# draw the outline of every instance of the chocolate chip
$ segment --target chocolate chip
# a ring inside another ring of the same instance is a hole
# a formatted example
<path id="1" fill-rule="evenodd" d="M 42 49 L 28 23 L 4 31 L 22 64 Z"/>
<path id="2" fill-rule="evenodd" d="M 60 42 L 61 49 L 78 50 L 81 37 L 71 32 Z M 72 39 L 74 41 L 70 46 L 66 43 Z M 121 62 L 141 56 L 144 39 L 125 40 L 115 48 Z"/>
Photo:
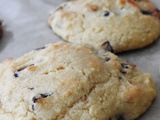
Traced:
<path id="1" fill-rule="evenodd" d="M 35 102 L 39 99 L 37 97 L 33 97 L 32 99 L 33 103 L 37 103 Z"/>
<path id="2" fill-rule="evenodd" d="M 2 20 L 0 20 L 0 38 L 2 38 L 3 34 L 2 24 Z"/>
<path id="3" fill-rule="evenodd" d="M 62 10 L 64 8 L 61 6 L 57 8 L 56 11 Z"/>
<path id="4" fill-rule="evenodd" d="M 40 99 L 42 99 L 47 98 L 47 97 L 52 95 L 54 93 L 50 94 L 44 93 L 46 94 L 40 94 L 36 96 L 35 95 L 32 99 L 33 103 L 35 103 Z M 33 104 L 32 106 L 32 110 L 34 111 L 35 110 L 35 106 Z"/>
<path id="5" fill-rule="evenodd" d="M 30 90 L 34 90 L 34 88 L 32 86 L 31 88 L 27 88 Z"/>
<path id="6" fill-rule="evenodd" d="M 53 94 L 49 94 L 45 93 L 46 94 L 40 94 L 36 96 L 35 95 L 32 99 L 33 103 L 35 103 L 40 99 L 45 98 L 52 95 Z"/>
<path id="7" fill-rule="evenodd" d="M 105 61 L 109 61 L 111 59 L 107 57 L 106 56 Z"/>
<path id="8" fill-rule="evenodd" d="M 14 76 L 15 78 L 19 77 L 17 73 L 14 72 Z"/>
<path id="9" fill-rule="evenodd" d="M 17 72 L 19 72 L 25 69 L 30 66 L 34 66 L 34 64 L 30 64 L 32 65 L 29 65 L 17 70 Z"/>
<path id="10" fill-rule="evenodd" d="M 126 74 L 127 73 L 126 70 L 127 69 L 131 68 L 129 69 L 131 69 L 136 67 L 137 66 L 133 64 L 121 63 L 121 67 L 122 67 L 120 71 L 121 71 L 122 74 Z"/>
<path id="11" fill-rule="evenodd" d="M 113 117 L 110 117 L 109 120 L 125 120 L 124 115 L 122 114 L 118 115 L 117 115 Z"/>
<path id="12" fill-rule="evenodd" d="M 121 67 L 126 69 L 130 68 L 127 66 L 129 65 L 125 63 L 121 63 Z"/>
<path id="13" fill-rule="evenodd" d="M 122 70 L 121 71 L 122 74 L 126 74 L 126 71 Z"/>
<path id="14" fill-rule="evenodd" d="M 122 80 L 122 77 L 117 78 L 120 80 Z"/>
<path id="15" fill-rule="evenodd" d="M 34 105 L 32 105 L 32 109 L 34 112 L 35 108 Z"/>
<path id="16" fill-rule="evenodd" d="M 104 50 L 109 51 L 113 53 L 114 53 L 114 51 L 112 47 L 113 46 L 111 46 L 109 41 L 107 41 L 103 43 L 102 46 Z"/>
<path id="17" fill-rule="evenodd" d="M 34 50 L 41 50 L 47 48 L 45 47 L 41 47 L 36 49 Z"/>
<path id="18" fill-rule="evenodd" d="M 30 66 L 31 66 L 35 65 L 33 64 L 26 66 L 14 71 L 14 76 L 15 78 L 19 77 L 18 72 L 19 72 Z"/>
<path id="19" fill-rule="evenodd" d="M 158 9 L 156 9 L 156 12 L 160 12 L 160 10 Z"/>
<path id="20" fill-rule="evenodd" d="M 121 63 L 121 66 L 122 68 L 120 72 L 123 74 L 126 74 L 125 68 L 126 69 L 130 68 L 127 66 L 129 65 L 125 63 Z"/>
<path id="21" fill-rule="evenodd" d="M 40 94 L 42 98 L 45 98 L 51 95 L 47 94 Z"/>
<path id="22" fill-rule="evenodd" d="M 141 13 L 145 15 L 151 15 L 153 13 L 150 11 L 142 10 Z"/>
<path id="23" fill-rule="evenodd" d="M 116 118 L 118 119 L 116 120 L 125 120 L 124 116 L 121 114 L 119 116 L 118 114 Z"/>
<path id="24" fill-rule="evenodd" d="M 109 11 L 104 11 L 104 12 L 103 16 L 106 17 L 107 17 L 111 14 L 110 13 Z"/>

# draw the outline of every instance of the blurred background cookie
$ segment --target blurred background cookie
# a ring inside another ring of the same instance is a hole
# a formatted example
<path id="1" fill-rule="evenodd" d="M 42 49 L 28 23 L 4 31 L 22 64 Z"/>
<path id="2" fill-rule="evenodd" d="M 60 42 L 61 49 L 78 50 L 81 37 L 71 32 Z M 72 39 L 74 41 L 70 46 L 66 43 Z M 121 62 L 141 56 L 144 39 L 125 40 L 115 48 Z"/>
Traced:
<path id="1" fill-rule="evenodd" d="M 98 48 L 103 48 L 103 44 L 108 40 L 116 52 L 120 52 L 125 51 L 141 48 L 150 44 L 159 37 L 160 33 L 160 11 L 153 6 L 148 0 L 90 0 L 78 0 L 76 1 L 72 1 L 61 4 L 56 10 L 51 13 L 49 20 L 49 24 L 55 33 L 64 39 L 71 42 L 79 43 L 83 43 L 92 45 Z"/>

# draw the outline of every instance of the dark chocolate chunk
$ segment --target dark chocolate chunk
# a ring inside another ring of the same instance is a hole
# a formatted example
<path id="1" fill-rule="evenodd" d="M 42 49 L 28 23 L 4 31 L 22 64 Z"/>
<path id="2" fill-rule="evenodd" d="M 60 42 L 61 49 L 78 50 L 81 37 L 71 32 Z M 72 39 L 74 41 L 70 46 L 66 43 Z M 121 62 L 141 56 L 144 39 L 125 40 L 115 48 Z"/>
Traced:
<path id="1" fill-rule="evenodd" d="M 142 10 L 141 13 L 145 15 L 151 15 L 153 13 L 150 11 Z"/>
<path id="2" fill-rule="evenodd" d="M 36 49 L 34 50 L 41 50 L 47 48 L 45 47 L 41 47 Z"/>
<path id="3" fill-rule="evenodd" d="M 114 53 L 114 51 L 112 47 L 109 42 L 110 41 L 107 41 L 103 43 L 102 46 L 104 50 L 109 51 L 113 53 Z"/>
<path id="4" fill-rule="evenodd" d="M 103 16 L 108 17 L 110 14 L 110 12 L 108 11 L 104 11 L 104 12 Z"/>
<path id="5" fill-rule="evenodd" d="M 3 34 L 2 24 L 2 20 L 0 20 L 0 38 L 2 38 Z"/>
<path id="6" fill-rule="evenodd" d="M 47 97 L 52 95 L 53 94 L 49 94 L 45 93 L 46 94 L 40 94 L 36 96 L 35 95 L 32 99 L 33 103 L 35 103 L 40 99 L 47 98 Z"/>

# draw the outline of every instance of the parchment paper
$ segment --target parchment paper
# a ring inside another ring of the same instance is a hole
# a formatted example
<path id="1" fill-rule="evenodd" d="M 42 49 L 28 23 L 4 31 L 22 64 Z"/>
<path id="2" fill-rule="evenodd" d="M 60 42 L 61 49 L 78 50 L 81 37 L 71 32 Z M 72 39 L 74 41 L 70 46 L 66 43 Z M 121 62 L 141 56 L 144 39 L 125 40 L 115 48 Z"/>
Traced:
<path id="1" fill-rule="evenodd" d="M 49 15 L 49 11 L 55 8 L 56 6 L 65 1 L 66 0 L 0 0 L 0 19 L 4 20 L 3 24 L 4 30 L 4 35 L 3 39 L 0 40 L 0 61 L 1 61 L 6 58 L 10 57 L 15 58 L 22 55 L 27 52 L 32 50 L 33 49 L 38 48 L 52 42 L 61 41 L 61 39 L 55 35 L 47 25 L 47 20 Z M 146 113 L 140 118 L 137 120 L 160 120 L 160 70 L 159 72 L 160 64 L 160 39 L 159 39 L 151 45 L 142 49 L 118 54 L 119 56 L 129 62 L 137 65 L 140 70 L 151 73 L 153 81 L 156 83 L 157 89 L 157 97 L 156 99 Z M 152 1 L 160 10 L 160 0 L 152 0 Z"/>

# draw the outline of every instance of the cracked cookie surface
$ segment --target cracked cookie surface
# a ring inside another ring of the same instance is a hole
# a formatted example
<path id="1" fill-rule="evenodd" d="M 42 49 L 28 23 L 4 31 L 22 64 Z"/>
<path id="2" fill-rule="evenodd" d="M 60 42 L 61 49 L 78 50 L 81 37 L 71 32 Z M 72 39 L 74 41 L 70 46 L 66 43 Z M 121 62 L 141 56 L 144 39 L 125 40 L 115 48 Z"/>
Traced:
<path id="1" fill-rule="evenodd" d="M 88 46 L 78 45 L 61 42 L 62 43 L 50 44 L 32 51 L 17 59 L 8 59 L 0 64 L 0 120 L 132 120 L 138 117 L 145 112 L 145 111 L 150 105 L 156 94 L 155 87 L 150 78 L 150 74 L 143 73 L 137 69 L 135 65 L 127 63 L 110 52 L 106 52 L 102 50 L 97 51 L 91 47 Z M 112 50 L 111 47 L 108 48 Z"/>
<path id="2" fill-rule="evenodd" d="M 148 0 L 90 0 L 78 0 L 76 1 L 71 1 L 61 4 L 51 15 L 49 19 L 49 25 L 57 35 L 61 36 L 63 39 L 72 42 L 89 44 L 101 49 L 104 42 L 109 41 L 113 47 L 116 52 L 120 52 L 130 50 L 141 48 L 150 44 L 159 37 L 160 33 L 160 11 L 153 6 Z"/>

